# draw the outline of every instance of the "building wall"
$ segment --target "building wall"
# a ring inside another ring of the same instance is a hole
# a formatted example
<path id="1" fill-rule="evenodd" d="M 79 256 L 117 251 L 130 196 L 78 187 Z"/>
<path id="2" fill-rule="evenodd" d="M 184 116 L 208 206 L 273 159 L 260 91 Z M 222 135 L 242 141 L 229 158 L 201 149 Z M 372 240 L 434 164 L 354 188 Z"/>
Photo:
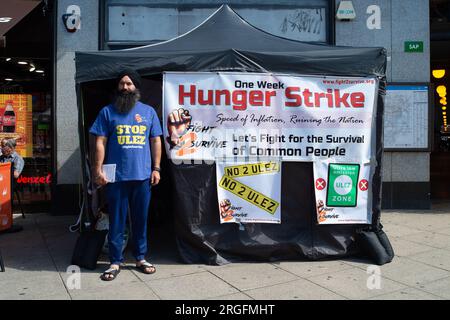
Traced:
<path id="1" fill-rule="evenodd" d="M 75 51 L 96 51 L 101 47 L 99 34 L 102 22 L 100 20 L 100 7 L 105 2 L 101 0 L 57 0 L 56 25 L 57 32 L 56 41 L 56 74 L 55 81 L 56 111 L 56 183 L 53 187 L 52 213 L 56 214 L 73 213 L 78 211 L 81 190 L 80 185 L 82 181 L 81 162 L 81 156 L 79 144 L 78 123 L 78 111 L 74 75 L 75 77 Z M 70 5 L 77 5 L 81 11 L 81 29 L 73 33 L 67 32 L 62 19 Z M 274 0 L 252 0 L 258 5 L 272 3 L 287 5 L 296 5 L 300 3 L 310 8 L 325 5 L 327 0 L 284 0 L 280 1 Z M 134 33 L 146 29 L 141 25 L 133 25 L 140 30 L 134 30 L 127 27 L 130 21 L 122 17 L 122 10 L 119 15 L 110 23 L 115 30 L 131 32 L 130 39 Z M 178 17 L 184 24 L 178 27 L 178 33 L 182 34 L 189 29 L 196 17 Z M 200 4 L 221 6 L 222 0 L 206 0 L 196 2 Z M 130 5 L 130 1 L 123 0 L 113 2 L 119 5 Z M 155 0 L 152 4 L 165 3 L 177 3 L 177 1 L 163 1 Z M 137 14 L 135 23 L 140 21 L 142 14 L 146 12 L 141 10 Z M 250 4 L 247 0 L 230 1 L 237 4 Z M 209 13 L 204 13 L 205 17 L 200 19 L 202 22 L 215 8 L 211 8 Z M 147 1 L 134 0 L 133 3 L 146 3 Z M 133 14 L 137 10 L 128 8 Z M 156 17 L 163 21 L 165 17 Z M 191 13 L 195 15 L 197 11 Z"/>
<path id="2" fill-rule="evenodd" d="M 430 82 L 429 5 L 427 0 L 358 0 L 352 2 L 356 12 L 356 19 L 349 21 L 335 21 L 335 35 L 336 45 L 361 46 L 381 46 L 386 48 L 388 52 L 387 82 Z M 53 199 L 59 199 L 58 194 L 73 193 L 78 200 L 79 186 L 81 182 L 81 162 L 78 131 L 78 114 L 74 78 L 75 72 L 74 51 L 99 50 L 99 4 L 102 0 L 78 0 L 74 1 L 60 0 L 57 7 L 56 84 L 56 144 L 57 180 Z M 430 204 L 429 194 L 430 184 L 430 156 L 428 152 L 385 152 L 383 159 L 383 207 L 388 208 L 428 208 Z M 73 33 L 67 32 L 61 17 L 66 12 L 68 5 L 77 4 L 81 10 L 81 29 Z M 424 53 L 404 53 L 404 42 L 409 40 L 424 41 Z M 366 11 L 376 5 L 380 10 L 380 29 L 369 29 L 368 24 L 371 20 L 372 13 Z M 56 207 L 74 207 L 74 203 L 55 203 Z M 334 0 L 337 8 L 341 0 Z"/>
<path id="3" fill-rule="evenodd" d="M 367 46 L 381 46 L 387 48 L 388 56 L 387 82 L 430 82 L 430 55 L 429 0 L 412 0 L 408 1 L 396 0 L 359 0 L 352 1 L 357 17 L 351 21 L 342 21 L 336 20 L 335 36 L 337 45 L 343 45 L 360 47 Z M 383 208 L 430 208 L 430 203 L 430 152 L 385 152 L 383 158 Z M 410 53 L 404 52 L 404 41 L 423 41 L 424 47 L 423 53 Z M 368 24 L 372 26 L 372 5 L 379 6 L 381 16 L 379 29 L 369 29 Z M 335 0 L 336 8 L 338 8 L 340 0 Z"/>
<path id="4" fill-rule="evenodd" d="M 99 35 L 99 7 L 98 0 L 59 0 L 57 4 L 56 31 L 56 81 L 55 85 L 56 103 L 56 161 L 57 179 L 53 197 L 55 206 L 59 212 L 76 210 L 79 196 L 79 190 L 78 186 L 81 182 L 81 162 L 78 129 L 78 112 L 74 77 L 75 73 L 75 51 L 98 50 Z M 81 13 L 81 28 L 73 33 L 67 31 L 63 22 L 62 16 L 66 13 L 69 6 L 74 4 L 80 7 Z M 69 192 L 74 197 L 66 197 Z M 59 194 L 65 194 L 65 197 L 60 197 Z M 58 198 L 65 200 L 59 203 Z"/>

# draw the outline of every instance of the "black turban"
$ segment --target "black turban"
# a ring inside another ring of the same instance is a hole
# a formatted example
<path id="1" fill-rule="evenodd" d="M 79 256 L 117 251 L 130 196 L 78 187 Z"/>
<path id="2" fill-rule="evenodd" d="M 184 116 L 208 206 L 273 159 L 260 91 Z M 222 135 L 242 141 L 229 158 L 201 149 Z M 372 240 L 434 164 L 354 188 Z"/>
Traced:
<path id="1" fill-rule="evenodd" d="M 125 69 L 120 72 L 117 80 L 117 84 L 119 83 L 121 79 L 125 76 L 128 76 L 131 80 L 136 88 L 139 89 L 140 89 L 141 85 L 141 78 L 139 74 L 134 70 L 132 69 Z"/>

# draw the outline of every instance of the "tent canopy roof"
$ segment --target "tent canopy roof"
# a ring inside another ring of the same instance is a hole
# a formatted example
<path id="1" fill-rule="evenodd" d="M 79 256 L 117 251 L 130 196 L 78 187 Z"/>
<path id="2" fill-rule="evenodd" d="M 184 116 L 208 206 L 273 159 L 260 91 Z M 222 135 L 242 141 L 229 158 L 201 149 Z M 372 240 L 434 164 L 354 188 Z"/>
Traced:
<path id="1" fill-rule="evenodd" d="M 386 65 L 386 52 L 384 48 L 365 48 L 343 47 L 296 41 L 276 36 L 263 31 L 249 24 L 227 5 L 223 5 L 200 25 L 188 32 L 176 38 L 156 44 L 138 47 L 130 49 L 89 52 L 76 52 L 76 83 L 115 78 L 120 70 L 126 67 L 136 69 L 142 76 L 156 74 L 166 71 L 225 71 L 270 72 L 300 74 L 362 76 L 374 75 L 384 77 Z"/>

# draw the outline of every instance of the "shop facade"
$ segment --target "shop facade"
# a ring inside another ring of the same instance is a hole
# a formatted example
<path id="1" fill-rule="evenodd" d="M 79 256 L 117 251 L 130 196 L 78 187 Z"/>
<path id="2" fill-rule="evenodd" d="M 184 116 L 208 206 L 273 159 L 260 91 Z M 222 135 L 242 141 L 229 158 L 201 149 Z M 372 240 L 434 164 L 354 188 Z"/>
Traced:
<path id="1" fill-rule="evenodd" d="M 351 1 L 355 17 L 335 17 L 342 1 L 311 1 L 307 0 L 261 1 L 168 1 L 140 0 L 124 1 L 120 0 L 72 1 L 57 1 L 54 12 L 55 25 L 54 98 L 53 108 L 54 130 L 52 185 L 52 213 L 57 214 L 78 213 L 81 204 L 82 162 L 78 132 L 80 115 L 77 107 L 74 58 L 76 51 L 90 51 L 123 49 L 165 41 L 187 32 L 199 24 L 225 2 L 246 20 L 261 30 L 286 38 L 317 43 L 363 47 L 386 47 L 388 55 L 387 82 L 402 85 L 419 85 L 429 88 L 430 78 L 430 53 L 429 2 L 424 0 L 405 1 Z M 433 144 L 430 137 L 422 146 L 406 148 L 395 147 L 385 151 L 383 157 L 383 208 L 430 208 L 430 152 Z M 411 41 L 421 42 L 422 50 L 417 52 L 405 51 L 405 43 Z M 428 122 L 426 130 L 432 130 L 432 122 Z"/>
<path id="2" fill-rule="evenodd" d="M 15 208 L 26 211 L 45 211 L 49 209 L 52 197 L 51 187 L 53 178 L 54 147 L 53 138 L 55 133 L 53 129 L 53 38 L 53 19 L 51 7 L 43 2 L 35 1 L 28 3 L 20 9 L 2 8 L 2 15 L 9 15 L 14 27 L 3 29 L 2 36 L 3 42 L 0 46 L 1 57 L 0 66 L 2 77 L 0 81 L 0 139 L 8 138 L 16 140 L 16 152 L 23 157 L 25 163 L 24 168 L 20 175 L 16 180 L 14 198 Z M 9 6 L 10 2 L 1 5 Z M 19 199 L 22 207 L 19 208 Z"/>

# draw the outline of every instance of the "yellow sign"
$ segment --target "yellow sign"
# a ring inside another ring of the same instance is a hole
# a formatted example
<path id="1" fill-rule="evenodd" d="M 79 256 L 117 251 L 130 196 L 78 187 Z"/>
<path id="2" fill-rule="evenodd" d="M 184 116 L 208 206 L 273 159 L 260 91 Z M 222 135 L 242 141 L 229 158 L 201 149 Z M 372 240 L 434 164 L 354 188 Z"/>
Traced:
<path id="1" fill-rule="evenodd" d="M 231 177 L 240 177 L 271 173 L 278 172 L 280 171 L 280 163 L 276 162 L 259 162 L 261 163 L 250 164 L 246 164 L 242 165 L 225 167 L 224 175 Z"/>
<path id="2" fill-rule="evenodd" d="M 230 177 L 225 174 L 222 178 L 219 184 L 219 186 L 248 202 L 260 208 L 273 215 L 276 211 L 279 205 L 278 202 L 268 197 L 263 194 L 258 192 L 246 185 Z M 224 171 L 227 172 L 227 166 Z M 237 167 L 242 167 L 241 165 Z"/>

